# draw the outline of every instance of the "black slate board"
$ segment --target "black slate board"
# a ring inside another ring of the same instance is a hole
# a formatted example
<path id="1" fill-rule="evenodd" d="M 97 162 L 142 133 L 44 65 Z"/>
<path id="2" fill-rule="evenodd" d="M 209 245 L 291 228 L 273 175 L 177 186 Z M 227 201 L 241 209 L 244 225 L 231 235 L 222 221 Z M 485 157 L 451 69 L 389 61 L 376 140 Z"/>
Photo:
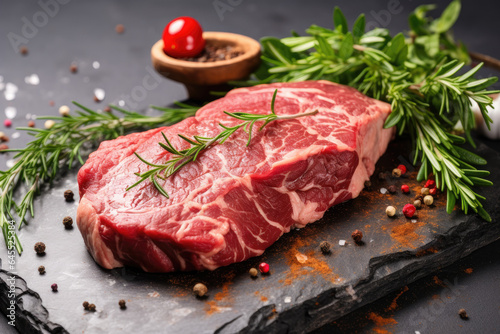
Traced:
<path id="1" fill-rule="evenodd" d="M 97 265 L 86 251 L 78 229 L 64 230 L 61 221 L 64 216 L 75 216 L 77 202 L 65 203 L 62 194 L 67 188 L 77 192 L 75 173 L 67 175 L 37 200 L 37 218 L 20 233 L 26 252 L 16 259 L 16 273 L 24 279 L 18 279 L 18 318 L 26 333 L 111 333 L 134 332 L 171 333 L 301 333 L 310 331 L 384 295 L 457 260 L 482 246 L 500 238 L 500 225 L 496 221 L 500 217 L 499 194 L 494 187 L 480 190 L 489 199 L 485 206 L 493 218 L 493 223 L 486 223 L 475 215 L 465 216 L 457 210 L 448 216 L 444 209 L 445 195 L 439 195 L 435 207 L 419 210 L 416 224 L 400 215 L 392 220 L 385 215 L 385 206 L 394 204 L 399 210 L 412 199 L 419 187 L 414 179 L 415 171 L 410 171 L 404 178 L 380 180 L 376 177 L 379 171 L 388 171 L 408 158 L 408 143 L 399 141 L 391 143 L 387 153 L 380 160 L 370 188 L 363 191 L 358 198 L 330 209 L 321 220 L 299 231 L 294 231 L 284 236 L 260 257 L 210 272 L 196 273 L 150 274 L 128 268 L 104 270 Z M 390 234 L 403 224 L 415 232 L 413 242 L 401 244 Z M 489 160 L 488 170 L 498 170 L 500 159 L 497 153 L 480 144 L 477 152 Z M 248 269 L 256 266 L 262 261 L 269 262 L 272 274 L 253 279 L 248 276 Z M 410 185 L 413 195 L 379 193 L 379 189 L 394 184 L 399 187 L 403 182 Z M 209 288 L 209 297 L 201 300 L 191 295 L 191 288 L 197 282 L 204 282 Z M 365 245 L 355 246 L 349 236 L 356 229 L 363 230 Z M 6 274 L 4 270 L 0 274 L 0 301 L 7 301 Z M 46 256 L 36 256 L 32 248 L 36 241 L 44 241 L 47 246 Z M 326 256 L 319 253 L 318 246 L 323 239 L 332 242 L 332 253 Z M 97 304 L 97 313 L 85 312 L 81 305 L 84 300 Z M 309 257 L 303 265 L 296 260 L 297 251 Z M 127 310 L 119 310 L 118 299 L 128 300 Z M 47 273 L 41 277 L 36 270 L 39 265 L 45 265 Z M 496 184 L 500 183 L 499 173 L 493 173 L 490 179 Z M 50 288 L 51 283 L 59 284 L 59 292 L 53 293 Z M 342 248 L 337 242 L 343 238 L 348 244 Z M 0 258 L 7 259 L 3 248 Z M 328 269 L 323 274 L 318 268 Z"/>

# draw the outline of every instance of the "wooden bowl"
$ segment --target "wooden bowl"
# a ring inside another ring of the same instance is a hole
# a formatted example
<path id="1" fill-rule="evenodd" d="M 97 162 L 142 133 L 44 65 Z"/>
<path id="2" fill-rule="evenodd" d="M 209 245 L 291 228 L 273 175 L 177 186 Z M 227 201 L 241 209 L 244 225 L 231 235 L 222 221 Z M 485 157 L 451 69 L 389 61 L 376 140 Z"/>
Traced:
<path id="1" fill-rule="evenodd" d="M 228 81 L 245 79 L 257 68 L 260 62 L 260 44 L 255 40 L 246 36 L 232 33 L 222 32 L 204 32 L 203 35 L 207 45 L 224 46 L 231 46 L 234 50 L 243 52 L 244 53 L 232 59 L 209 62 L 197 62 L 178 59 L 169 56 L 163 51 L 164 43 L 160 40 L 154 44 L 151 50 L 151 54 L 153 66 L 160 74 L 169 79 L 183 83 L 185 86 L 191 99 L 200 100 L 214 99 L 214 95 L 210 95 L 210 91 L 227 91 L 229 87 L 227 84 Z"/>

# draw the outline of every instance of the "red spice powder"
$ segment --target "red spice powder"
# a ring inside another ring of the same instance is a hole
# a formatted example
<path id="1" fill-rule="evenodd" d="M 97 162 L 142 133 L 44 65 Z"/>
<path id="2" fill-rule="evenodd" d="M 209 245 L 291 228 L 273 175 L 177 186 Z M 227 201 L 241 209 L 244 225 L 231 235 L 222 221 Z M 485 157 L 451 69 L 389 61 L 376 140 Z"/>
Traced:
<path id="1" fill-rule="evenodd" d="M 206 302 L 205 309 L 207 315 L 210 315 L 214 313 L 220 312 L 220 306 L 230 306 L 233 300 L 233 298 L 230 292 L 230 287 L 233 283 L 233 279 L 235 275 L 234 273 L 230 273 L 223 278 L 227 281 L 222 285 L 222 291 L 215 294 L 214 299 Z"/>
<path id="2" fill-rule="evenodd" d="M 415 223 L 408 222 L 403 224 L 398 225 L 392 228 L 391 233 L 391 238 L 398 242 L 400 245 L 395 245 L 397 249 L 401 247 L 414 249 L 425 240 L 425 236 L 417 233 L 416 230 L 425 225 L 423 222 L 419 222 Z"/>
<path id="3" fill-rule="evenodd" d="M 388 308 L 386 308 L 386 311 L 392 311 L 396 310 L 398 306 L 397 301 L 405 292 L 409 290 L 408 286 L 405 286 L 397 295 L 393 300 Z"/>
<path id="4" fill-rule="evenodd" d="M 439 286 L 446 287 L 446 284 L 440 279 L 436 276 L 432 276 L 434 277 L 432 279 L 434 284 Z"/>
<path id="5" fill-rule="evenodd" d="M 397 324 L 397 321 L 391 317 L 389 318 L 384 318 L 381 316 L 373 312 L 370 312 L 367 317 L 369 319 L 373 321 L 375 325 L 374 332 L 380 334 L 388 334 L 392 333 L 390 332 L 385 328 L 383 327 L 390 326 Z"/>
<path id="6" fill-rule="evenodd" d="M 297 255 L 299 254 L 303 254 L 300 250 L 301 247 L 307 246 L 303 240 L 298 238 L 292 244 L 289 249 L 285 254 L 290 269 L 285 280 L 281 280 L 279 281 L 285 285 L 291 285 L 296 280 L 306 275 L 320 275 L 326 280 L 333 282 L 337 282 L 338 277 L 333 271 L 334 268 L 329 266 L 327 262 L 317 257 L 319 252 L 312 250 L 310 250 L 305 253 L 307 260 L 302 263 L 298 262 Z M 303 258 L 302 256 L 298 258 Z"/>
<path id="7" fill-rule="evenodd" d="M 472 274 L 473 270 L 473 268 L 468 268 L 463 271 L 468 274 Z"/>

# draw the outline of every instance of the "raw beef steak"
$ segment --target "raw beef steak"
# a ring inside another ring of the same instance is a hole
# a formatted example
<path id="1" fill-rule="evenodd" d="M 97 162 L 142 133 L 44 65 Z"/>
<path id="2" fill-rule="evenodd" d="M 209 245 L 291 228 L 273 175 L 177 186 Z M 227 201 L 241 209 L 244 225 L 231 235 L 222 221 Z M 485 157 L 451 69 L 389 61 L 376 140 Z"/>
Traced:
<path id="1" fill-rule="evenodd" d="M 393 131 L 383 129 L 383 124 L 390 111 L 389 105 L 367 97 L 352 88 L 323 81 L 272 84 L 232 90 L 224 97 L 201 108 L 195 116 L 174 125 L 125 136 L 102 143 L 97 151 L 92 154 L 79 172 L 78 179 L 81 198 L 77 214 L 77 222 L 88 250 L 102 267 L 111 268 L 127 265 L 139 267 L 148 272 L 213 269 L 260 255 L 282 235 L 294 227 L 302 227 L 321 218 L 329 207 L 358 196 L 365 182 L 373 172 L 376 161 L 385 151 Z M 274 121 L 258 133 L 256 125 L 250 146 L 246 146 L 248 135 L 241 129 L 222 145 L 216 145 L 204 151 L 195 162 L 187 165 L 163 183 L 171 198 L 163 197 L 148 180 L 128 191 L 124 189 L 138 180 L 134 173 L 147 171 L 149 167 L 134 156 L 134 150 L 150 162 L 161 164 L 169 160 L 171 155 L 157 144 L 164 141 L 160 132 L 164 133 L 176 148 L 183 149 L 190 146 L 176 135 L 213 137 L 221 131 L 219 122 L 229 127 L 242 122 L 226 115 L 222 111 L 268 114 L 274 89 L 278 89 L 275 108 L 277 114 L 294 114 L 319 110 L 317 115 L 288 120 Z"/>

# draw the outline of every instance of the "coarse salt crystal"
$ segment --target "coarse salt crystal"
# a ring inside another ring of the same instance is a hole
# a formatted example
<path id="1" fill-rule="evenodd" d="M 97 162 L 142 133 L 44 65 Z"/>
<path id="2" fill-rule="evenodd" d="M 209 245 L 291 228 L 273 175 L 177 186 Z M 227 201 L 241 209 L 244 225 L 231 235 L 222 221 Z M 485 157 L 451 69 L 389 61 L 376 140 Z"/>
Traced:
<path id="1" fill-rule="evenodd" d="M 40 80 L 37 74 L 31 74 L 30 76 L 26 76 L 25 79 L 24 78 L 26 84 L 34 85 L 38 85 L 40 82 Z"/>
<path id="2" fill-rule="evenodd" d="M 94 61 L 92 64 L 93 68 L 95 69 L 99 69 L 100 67 L 100 63 L 98 61 Z"/>
<path id="3" fill-rule="evenodd" d="M 14 132 L 11 136 L 11 138 L 16 139 L 20 137 L 20 133 L 18 132 Z"/>
<path id="4" fill-rule="evenodd" d="M 287 303 L 291 303 L 291 297 L 288 296 L 284 298 L 284 302 Z"/>
<path id="5" fill-rule="evenodd" d="M 345 246 L 346 244 L 346 240 L 339 240 L 339 245 L 341 246 Z"/>
<path id="6" fill-rule="evenodd" d="M 416 219 L 412 219 L 411 222 L 413 223 L 417 223 L 417 220 Z"/>
<path id="7" fill-rule="evenodd" d="M 16 161 L 12 159 L 10 159 L 6 161 L 6 164 L 7 168 L 11 168 L 15 165 Z"/>
<path id="8" fill-rule="evenodd" d="M 6 118 L 10 119 L 14 119 L 17 114 L 17 109 L 14 107 L 10 106 L 5 108 L 5 114 Z"/>
<path id="9" fill-rule="evenodd" d="M 380 191 L 382 194 L 386 194 L 388 190 L 385 188 L 381 188 Z"/>

